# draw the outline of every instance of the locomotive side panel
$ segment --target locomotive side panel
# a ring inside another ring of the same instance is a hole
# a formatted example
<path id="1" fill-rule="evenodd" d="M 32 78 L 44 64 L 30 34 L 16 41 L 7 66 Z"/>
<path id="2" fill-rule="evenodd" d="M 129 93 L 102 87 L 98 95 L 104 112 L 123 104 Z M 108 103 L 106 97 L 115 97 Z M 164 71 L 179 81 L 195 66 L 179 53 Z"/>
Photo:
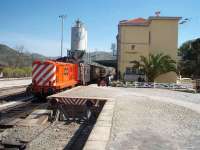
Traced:
<path id="1" fill-rule="evenodd" d="M 55 63 L 57 67 L 56 72 L 56 88 L 57 90 L 61 90 L 68 87 L 72 87 L 76 85 L 78 82 L 77 74 L 78 70 L 78 66 L 76 64 L 64 63 L 57 62 Z"/>

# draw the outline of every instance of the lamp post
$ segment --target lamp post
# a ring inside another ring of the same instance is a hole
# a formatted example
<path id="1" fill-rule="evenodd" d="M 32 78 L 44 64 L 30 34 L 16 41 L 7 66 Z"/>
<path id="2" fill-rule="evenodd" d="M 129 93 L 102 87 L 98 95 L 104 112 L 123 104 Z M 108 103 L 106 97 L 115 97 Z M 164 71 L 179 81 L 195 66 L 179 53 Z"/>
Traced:
<path id="1" fill-rule="evenodd" d="M 62 58 L 63 45 L 63 29 L 64 19 L 68 16 L 64 15 L 60 15 L 59 18 L 61 18 L 61 56 Z"/>

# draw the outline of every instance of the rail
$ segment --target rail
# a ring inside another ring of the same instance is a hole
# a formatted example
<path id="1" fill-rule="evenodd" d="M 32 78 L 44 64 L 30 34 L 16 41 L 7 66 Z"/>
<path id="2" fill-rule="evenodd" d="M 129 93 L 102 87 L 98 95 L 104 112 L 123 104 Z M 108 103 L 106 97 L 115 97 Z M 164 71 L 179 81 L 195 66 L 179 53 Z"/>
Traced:
<path id="1" fill-rule="evenodd" d="M 5 81 L 18 80 L 25 80 L 32 79 L 32 77 L 26 77 L 22 78 L 0 78 L 0 81 Z"/>
<path id="2" fill-rule="evenodd" d="M 5 103 L 0 105 L 0 113 L 3 112 L 5 112 L 18 107 L 25 105 L 29 103 L 31 103 L 31 101 L 36 99 L 36 98 L 32 96 L 28 96 L 30 97 L 27 97 L 17 101 L 13 101 Z"/>

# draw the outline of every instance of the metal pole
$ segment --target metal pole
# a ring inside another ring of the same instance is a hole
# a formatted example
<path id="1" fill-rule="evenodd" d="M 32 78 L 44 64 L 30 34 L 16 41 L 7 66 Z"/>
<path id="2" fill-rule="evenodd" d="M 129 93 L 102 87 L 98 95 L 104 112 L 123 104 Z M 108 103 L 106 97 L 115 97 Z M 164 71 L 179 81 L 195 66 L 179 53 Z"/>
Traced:
<path id="1" fill-rule="evenodd" d="M 62 58 L 62 54 L 63 44 L 63 17 L 62 17 L 61 30 L 61 56 Z"/>
<path id="2" fill-rule="evenodd" d="M 66 15 L 60 15 L 59 18 L 61 18 L 61 56 L 62 58 L 63 46 L 63 30 L 64 20 L 66 17 Z"/>

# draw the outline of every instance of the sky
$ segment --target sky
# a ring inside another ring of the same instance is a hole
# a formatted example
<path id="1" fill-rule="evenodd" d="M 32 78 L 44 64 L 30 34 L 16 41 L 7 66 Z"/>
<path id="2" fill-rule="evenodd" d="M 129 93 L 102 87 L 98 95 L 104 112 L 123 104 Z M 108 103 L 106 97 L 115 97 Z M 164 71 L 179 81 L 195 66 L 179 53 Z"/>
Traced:
<path id="1" fill-rule="evenodd" d="M 118 22 L 121 20 L 130 19 L 139 17 L 148 18 L 149 16 L 153 16 L 156 11 L 161 11 L 161 16 L 178 16 L 191 19 L 186 23 L 179 26 L 179 37 L 178 44 L 179 46 L 184 42 L 188 40 L 200 37 L 200 12 L 199 8 L 200 4 L 200 0 L 0 0 L 0 42 L 14 48 L 23 45 L 26 51 L 37 53 L 47 56 L 60 56 L 61 22 L 58 16 L 65 13 L 67 16 L 64 23 L 64 50 L 69 49 L 71 41 L 71 28 L 78 17 L 84 24 L 88 31 L 88 48 L 92 51 L 110 51 L 111 43 L 116 43 L 116 38 L 118 27 Z"/>

